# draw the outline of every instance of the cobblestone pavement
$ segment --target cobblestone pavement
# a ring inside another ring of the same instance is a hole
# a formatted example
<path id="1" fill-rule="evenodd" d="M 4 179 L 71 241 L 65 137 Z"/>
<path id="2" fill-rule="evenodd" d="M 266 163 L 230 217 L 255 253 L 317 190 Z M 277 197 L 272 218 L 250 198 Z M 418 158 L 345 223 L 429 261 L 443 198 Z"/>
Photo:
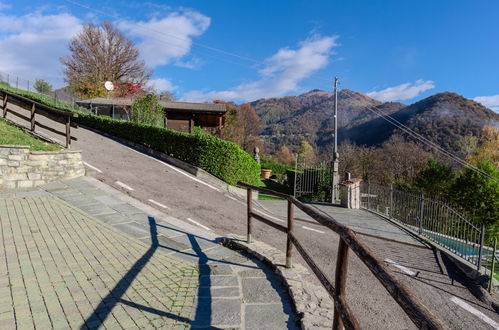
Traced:
<path id="1" fill-rule="evenodd" d="M 3 249 L 1 261 L 0 295 L 9 299 L 0 301 L 0 328 L 98 328 L 166 328 L 205 327 L 253 329 L 281 329 L 296 328 L 297 317 L 286 290 L 271 271 L 257 261 L 251 260 L 212 241 L 213 236 L 183 222 L 172 224 L 175 220 L 91 178 L 79 178 L 45 185 L 38 190 L 20 192 L 0 193 L 0 220 Z"/>

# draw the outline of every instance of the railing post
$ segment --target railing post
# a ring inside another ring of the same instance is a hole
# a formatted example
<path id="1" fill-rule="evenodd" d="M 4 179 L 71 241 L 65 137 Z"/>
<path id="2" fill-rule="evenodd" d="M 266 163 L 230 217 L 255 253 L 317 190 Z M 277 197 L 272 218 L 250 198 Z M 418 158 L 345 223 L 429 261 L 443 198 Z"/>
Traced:
<path id="1" fill-rule="evenodd" d="M 335 294 L 338 298 L 345 295 L 346 280 L 347 278 L 348 256 L 349 248 L 342 238 L 340 237 L 336 264 L 335 279 Z M 334 313 L 333 326 L 333 330 L 338 330 L 343 328 L 343 326 L 339 311 L 335 308 Z"/>
<path id="2" fill-rule="evenodd" d="M 393 186 L 391 183 L 390 188 L 390 193 L 389 210 L 389 215 L 388 213 L 389 218 L 393 218 Z"/>
<path id="3" fill-rule="evenodd" d="M 485 234 L 485 226 L 486 225 L 482 224 L 480 234 L 480 242 L 478 259 L 477 266 L 477 270 L 480 271 L 482 263 L 483 251 L 484 240 Z"/>
<path id="4" fill-rule="evenodd" d="M 4 92 L 4 98 L 2 107 L 3 111 L 3 118 L 6 118 L 7 112 L 8 95 L 8 94 Z"/>
<path id="5" fill-rule="evenodd" d="M 423 226 L 424 208 L 424 195 L 422 192 L 421 197 L 420 211 L 419 222 L 419 234 L 422 234 L 423 232 Z"/>
<path id="6" fill-rule="evenodd" d="M 371 191 L 370 186 L 370 181 L 368 181 L 367 184 L 368 187 L 367 192 L 367 209 L 370 210 L 370 189 Z"/>
<path id="7" fill-rule="evenodd" d="M 286 268 L 290 268 L 292 267 L 292 263 L 291 259 L 292 255 L 292 243 L 290 235 L 293 234 L 294 230 L 294 213 L 293 204 L 292 202 L 288 200 L 288 211 L 287 216 L 288 214 L 287 225 L 287 237 L 286 258 Z"/>
<path id="8" fill-rule="evenodd" d="M 70 148 L 71 141 L 70 128 L 70 120 L 71 118 L 68 114 L 66 122 L 66 148 Z"/>
<path id="9" fill-rule="evenodd" d="M 247 243 L 251 243 L 252 241 L 252 220 L 251 216 L 252 210 L 252 191 L 249 187 L 247 190 Z"/>
<path id="10" fill-rule="evenodd" d="M 492 291 L 492 287 L 494 279 L 495 267 L 496 256 L 497 244 L 497 238 L 494 239 L 494 244 L 492 256 L 491 274 L 490 276 L 488 288 L 488 292 L 491 293 Z"/>
<path id="11" fill-rule="evenodd" d="M 36 107 L 35 103 L 32 104 L 31 113 L 31 131 L 35 132 L 35 117 Z"/>

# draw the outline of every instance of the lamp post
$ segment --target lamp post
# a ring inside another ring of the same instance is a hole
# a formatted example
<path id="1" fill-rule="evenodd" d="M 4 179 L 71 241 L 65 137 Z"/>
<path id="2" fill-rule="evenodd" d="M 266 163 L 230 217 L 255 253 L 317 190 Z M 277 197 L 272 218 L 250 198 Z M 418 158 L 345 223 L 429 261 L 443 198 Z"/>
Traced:
<path id="1" fill-rule="evenodd" d="M 336 203 L 339 198 L 339 170 L 338 166 L 339 156 L 337 142 L 338 133 L 337 120 L 337 107 L 338 109 L 337 100 L 337 86 L 339 81 L 339 77 L 334 77 L 334 109 L 333 113 L 334 127 L 334 140 L 333 151 L 332 174 L 332 195 L 331 202 Z"/>

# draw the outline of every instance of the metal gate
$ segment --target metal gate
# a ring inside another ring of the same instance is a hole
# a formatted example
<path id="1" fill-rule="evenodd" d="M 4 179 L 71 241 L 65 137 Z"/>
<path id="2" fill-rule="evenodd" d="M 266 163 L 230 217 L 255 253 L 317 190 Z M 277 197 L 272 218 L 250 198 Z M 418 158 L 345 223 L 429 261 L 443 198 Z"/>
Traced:
<path id="1" fill-rule="evenodd" d="M 294 180 L 294 197 L 304 201 L 327 202 L 331 202 L 332 190 L 332 166 L 331 161 L 325 161 L 309 164 L 297 158 L 295 165 Z"/>

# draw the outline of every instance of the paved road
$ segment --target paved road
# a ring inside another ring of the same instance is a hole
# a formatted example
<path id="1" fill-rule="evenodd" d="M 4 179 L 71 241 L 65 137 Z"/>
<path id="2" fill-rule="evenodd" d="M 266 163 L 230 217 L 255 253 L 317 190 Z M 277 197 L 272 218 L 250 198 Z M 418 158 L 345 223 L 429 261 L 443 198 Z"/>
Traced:
<path id="1" fill-rule="evenodd" d="M 87 167 L 88 174 L 180 219 L 202 226 L 220 235 L 231 233 L 244 234 L 246 222 L 244 201 L 228 194 L 200 181 L 179 169 L 147 156 L 91 131 L 80 128 L 74 133 L 79 140 L 73 143 L 73 148 L 82 150 L 84 159 L 92 167 Z M 415 292 L 434 313 L 453 329 L 490 329 L 496 327 L 499 320 L 497 312 L 489 305 L 481 302 L 467 289 L 465 281 L 453 266 L 436 255 L 431 250 L 370 237 L 362 236 L 365 242 L 392 265 L 401 278 L 409 283 Z M 372 329 L 401 328 L 415 328 L 411 322 L 362 263 L 356 257 L 350 257 L 348 288 L 348 299 L 364 327 Z M 308 229 L 299 226 L 297 234 L 303 241 L 305 246 L 325 270 L 330 269 L 333 274 L 336 256 L 337 238 L 335 234 L 328 232 L 318 225 L 307 224 Z M 280 249 L 285 249 L 285 238 L 267 226 L 257 223 L 254 237 Z"/>

